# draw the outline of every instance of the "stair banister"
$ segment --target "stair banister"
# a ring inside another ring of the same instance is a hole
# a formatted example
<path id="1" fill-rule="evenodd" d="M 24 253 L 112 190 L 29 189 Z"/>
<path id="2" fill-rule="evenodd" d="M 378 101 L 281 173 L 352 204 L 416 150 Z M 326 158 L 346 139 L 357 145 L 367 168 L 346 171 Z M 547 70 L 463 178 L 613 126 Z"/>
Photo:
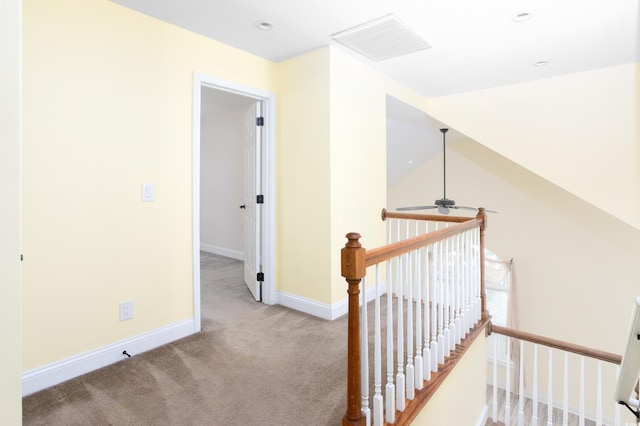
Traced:
<path id="1" fill-rule="evenodd" d="M 395 218 L 423 221 L 451 222 L 452 226 L 443 227 L 432 232 L 425 228 L 425 234 L 410 237 L 408 231 L 406 239 L 368 250 L 362 247 L 359 241 L 362 235 L 352 232 L 346 235 L 347 242 L 341 252 L 341 273 L 348 284 L 348 308 L 347 409 L 342 421 L 343 426 L 369 424 L 368 413 L 364 413 L 362 401 L 364 383 L 362 373 L 364 367 L 361 354 L 362 344 L 360 285 L 364 280 L 368 268 L 393 259 L 397 262 L 401 259 L 407 264 L 404 272 L 420 275 L 420 268 L 414 269 L 411 262 L 418 262 L 420 249 L 431 246 L 437 251 L 460 248 L 457 235 L 472 232 L 466 241 L 468 252 L 473 245 L 472 262 L 478 265 L 468 277 L 478 285 L 469 296 L 475 303 L 471 303 L 473 312 L 468 319 L 476 318 L 465 327 L 466 341 L 456 345 L 460 339 L 456 332 L 456 317 L 459 313 L 452 310 L 461 309 L 462 295 L 452 294 L 440 299 L 431 298 L 418 290 L 413 294 L 413 280 L 408 288 L 407 319 L 412 328 L 414 322 L 412 300 L 420 295 L 415 308 L 416 318 L 422 323 L 420 308 L 425 307 L 425 316 L 429 315 L 426 309 L 431 303 L 433 313 L 438 310 L 441 316 L 438 327 L 447 319 L 448 333 L 452 333 L 445 349 L 443 340 L 437 352 L 443 351 L 443 358 L 439 364 L 427 362 L 428 373 L 421 372 L 417 379 L 410 368 L 418 359 L 418 371 L 423 368 L 421 343 L 414 348 L 414 338 L 422 339 L 422 333 L 428 333 L 429 321 L 425 319 L 425 330 L 417 326 L 415 338 L 413 329 L 407 332 L 408 349 L 407 371 L 410 375 L 406 384 L 409 389 L 405 389 L 404 381 L 386 383 L 387 398 L 396 396 L 396 404 L 387 399 L 386 420 L 398 424 L 409 424 L 434 393 L 472 342 L 487 325 L 489 316 L 486 311 L 483 265 L 484 231 L 486 227 L 486 211 L 481 207 L 475 217 L 449 217 L 382 212 L 382 219 Z M 447 264 L 445 279 L 448 283 L 450 271 L 458 280 L 461 268 Z M 398 348 L 398 374 L 402 373 L 401 356 L 403 349 L 401 338 Z M 398 300 L 404 300 L 402 292 L 403 282 L 398 287 Z M 398 325 L 403 318 L 402 311 L 403 305 L 399 303 Z M 451 276 L 453 284 L 451 291 L 462 287 Z M 447 303 L 447 318 L 440 312 Z M 425 344 L 426 355 L 434 352 Z M 431 289 L 444 284 L 434 282 Z M 425 259 L 429 260 L 429 252 L 425 249 Z M 379 378 L 373 378 L 379 388 Z M 405 334 L 399 330 L 398 336 Z M 425 334 L 425 343 L 429 339 Z"/>

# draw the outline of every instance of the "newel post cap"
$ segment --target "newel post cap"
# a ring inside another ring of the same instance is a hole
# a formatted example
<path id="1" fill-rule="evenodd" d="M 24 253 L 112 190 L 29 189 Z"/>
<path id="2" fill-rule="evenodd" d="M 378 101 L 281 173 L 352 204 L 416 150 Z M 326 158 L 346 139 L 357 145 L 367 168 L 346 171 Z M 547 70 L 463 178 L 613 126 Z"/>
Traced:
<path id="1" fill-rule="evenodd" d="M 348 280 L 361 280 L 366 274 L 365 258 L 366 256 L 366 249 L 362 247 L 359 241 L 361 235 L 354 232 L 346 234 L 347 242 L 344 248 L 341 249 L 341 275 Z"/>

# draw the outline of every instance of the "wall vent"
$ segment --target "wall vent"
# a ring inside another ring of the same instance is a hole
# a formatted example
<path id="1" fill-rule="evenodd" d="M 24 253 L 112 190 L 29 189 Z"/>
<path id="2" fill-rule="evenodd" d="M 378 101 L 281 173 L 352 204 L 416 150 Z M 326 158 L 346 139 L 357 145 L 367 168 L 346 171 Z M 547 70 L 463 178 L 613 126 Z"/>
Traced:
<path id="1" fill-rule="evenodd" d="M 393 58 L 429 48 L 430 44 L 410 29 L 393 14 L 382 17 L 334 34 L 332 38 L 337 42 L 365 56 L 374 61 L 380 61 Z"/>

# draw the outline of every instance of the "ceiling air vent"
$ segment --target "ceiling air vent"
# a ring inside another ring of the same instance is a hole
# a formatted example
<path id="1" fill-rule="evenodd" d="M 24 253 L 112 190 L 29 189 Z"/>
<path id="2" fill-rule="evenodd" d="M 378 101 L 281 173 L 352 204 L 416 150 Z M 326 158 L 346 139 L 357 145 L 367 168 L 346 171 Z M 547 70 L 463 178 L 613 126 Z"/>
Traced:
<path id="1" fill-rule="evenodd" d="M 430 48 L 430 44 L 414 32 L 398 19 L 394 14 L 385 16 L 337 33 L 332 36 L 334 40 L 374 61 L 379 61 L 388 59 Z"/>

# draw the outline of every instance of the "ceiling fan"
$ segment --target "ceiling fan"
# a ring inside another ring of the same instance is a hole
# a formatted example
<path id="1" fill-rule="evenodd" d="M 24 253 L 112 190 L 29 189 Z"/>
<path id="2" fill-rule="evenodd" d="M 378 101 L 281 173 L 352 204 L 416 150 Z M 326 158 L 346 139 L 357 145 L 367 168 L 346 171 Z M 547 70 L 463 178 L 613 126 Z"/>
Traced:
<path id="1" fill-rule="evenodd" d="M 449 214 L 450 209 L 460 209 L 477 211 L 479 208 L 460 206 L 456 205 L 455 201 L 446 197 L 446 146 L 445 148 L 446 140 L 446 136 L 445 136 L 449 129 L 447 128 L 440 129 L 443 135 L 443 198 L 436 200 L 433 205 L 420 206 L 402 207 L 395 209 L 398 211 L 422 210 L 431 209 L 438 209 L 438 212 L 445 215 Z M 487 212 L 497 213 L 496 211 L 488 210 L 484 210 Z"/>

